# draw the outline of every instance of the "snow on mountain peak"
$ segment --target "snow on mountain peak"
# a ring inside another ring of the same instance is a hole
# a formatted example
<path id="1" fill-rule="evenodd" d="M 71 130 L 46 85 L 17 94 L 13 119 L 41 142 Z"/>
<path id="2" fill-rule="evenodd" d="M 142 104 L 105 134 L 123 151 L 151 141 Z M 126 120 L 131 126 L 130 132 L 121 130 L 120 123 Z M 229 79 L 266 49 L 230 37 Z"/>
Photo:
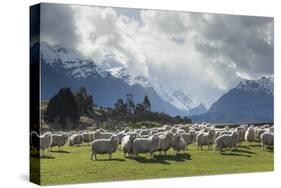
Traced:
<path id="1" fill-rule="evenodd" d="M 105 77 L 109 75 L 121 79 L 130 85 L 140 85 L 145 88 L 153 88 L 156 92 L 162 99 L 178 109 L 187 112 L 191 109 L 199 105 L 200 103 L 194 100 L 192 100 L 181 90 L 177 88 L 173 89 L 168 87 L 162 86 L 157 82 L 143 76 L 137 75 L 133 75 L 124 67 L 120 66 L 108 66 L 110 67 L 95 64 L 92 60 L 88 60 L 84 57 L 83 57 L 74 50 L 68 49 L 58 45 L 52 46 L 44 42 L 40 42 L 40 49 L 41 59 L 47 64 L 56 68 L 61 68 L 65 70 L 69 76 L 74 77 L 78 79 L 84 79 L 88 77 L 94 77 L 98 76 Z M 110 61 L 106 64 L 110 65 Z M 114 65 L 118 65 L 115 62 Z"/>
<path id="2" fill-rule="evenodd" d="M 93 61 L 89 60 L 86 59 L 79 54 L 75 51 L 71 49 L 67 49 L 58 45 L 52 46 L 47 43 L 41 41 L 40 46 L 40 50 L 41 58 L 45 63 L 57 68 L 64 68 L 67 72 L 68 75 L 78 79 L 83 79 L 91 76 L 95 76 L 99 75 L 100 76 L 105 77 L 109 74 L 108 73 L 104 71 L 96 65 Z"/>
<path id="3" fill-rule="evenodd" d="M 245 91 L 247 91 L 255 93 L 265 92 L 267 94 L 273 94 L 273 77 L 262 77 L 261 79 L 257 80 L 245 80 L 241 81 L 237 87 L 237 89 Z"/>

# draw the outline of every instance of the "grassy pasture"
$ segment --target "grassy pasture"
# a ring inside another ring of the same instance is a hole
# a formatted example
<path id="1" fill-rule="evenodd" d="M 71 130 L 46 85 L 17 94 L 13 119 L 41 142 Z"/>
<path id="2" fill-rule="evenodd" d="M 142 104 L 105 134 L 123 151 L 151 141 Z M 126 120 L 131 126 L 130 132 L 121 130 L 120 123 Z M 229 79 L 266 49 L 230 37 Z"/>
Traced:
<path id="1" fill-rule="evenodd" d="M 121 151 L 114 152 L 112 160 L 108 160 L 108 155 L 98 155 L 98 160 L 90 161 L 90 146 L 86 145 L 78 147 L 72 147 L 68 146 L 62 147 L 59 153 L 55 147 L 53 152 L 46 152 L 44 157 L 39 158 L 33 157 L 30 158 L 33 171 L 31 174 L 31 178 L 39 183 L 40 179 L 42 185 L 79 183 L 125 180 L 174 177 L 221 174 L 254 172 L 265 171 L 272 171 L 274 168 L 274 154 L 272 150 L 263 151 L 261 147 L 256 143 L 251 143 L 243 142 L 234 152 L 226 151 L 221 155 L 213 150 L 208 150 L 205 147 L 203 151 L 197 149 L 195 145 L 189 145 L 189 149 L 186 154 L 173 155 L 173 149 L 169 150 L 168 156 L 156 156 L 152 159 L 144 154 L 137 160 L 133 160 L 129 158 L 124 158 Z M 38 175 L 40 171 L 40 178 Z M 39 171 L 39 165 L 41 168 Z"/>

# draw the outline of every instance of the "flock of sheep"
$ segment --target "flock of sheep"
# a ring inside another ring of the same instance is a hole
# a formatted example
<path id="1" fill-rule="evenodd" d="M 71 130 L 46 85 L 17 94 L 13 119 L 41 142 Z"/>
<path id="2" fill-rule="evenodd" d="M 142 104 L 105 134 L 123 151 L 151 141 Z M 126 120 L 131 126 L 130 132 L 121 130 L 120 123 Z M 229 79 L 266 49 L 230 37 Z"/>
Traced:
<path id="1" fill-rule="evenodd" d="M 231 151 L 239 145 L 242 141 L 255 142 L 261 143 L 262 148 L 269 147 L 273 147 L 274 143 L 274 127 L 267 124 L 259 127 L 254 127 L 254 125 L 241 125 L 236 128 L 225 127 L 220 129 L 211 124 L 206 123 L 202 124 L 173 125 L 175 126 L 166 125 L 158 128 L 149 128 L 144 127 L 132 130 L 126 126 L 125 130 L 112 132 L 101 129 L 96 130 L 92 132 L 86 131 L 81 131 L 78 133 L 67 133 L 63 132 L 55 133 L 47 132 L 42 135 L 39 135 L 35 132 L 31 132 L 31 145 L 38 151 L 43 150 L 43 154 L 46 149 L 51 150 L 54 146 L 60 148 L 68 143 L 71 146 L 79 146 L 83 143 L 88 143 L 91 148 L 91 161 L 94 155 L 97 160 L 97 154 L 108 154 L 110 160 L 112 157 L 112 153 L 116 152 L 119 145 L 124 155 L 133 158 L 137 158 L 140 153 L 150 154 L 151 158 L 157 151 L 161 155 L 167 155 L 167 151 L 172 147 L 175 155 L 181 151 L 185 153 L 189 144 L 197 144 L 197 148 L 202 150 L 205 145 L 210 151 L 213 144 L 216 144 L 215 151 L 222 153 L 223 149 L 227 148 Z"/>

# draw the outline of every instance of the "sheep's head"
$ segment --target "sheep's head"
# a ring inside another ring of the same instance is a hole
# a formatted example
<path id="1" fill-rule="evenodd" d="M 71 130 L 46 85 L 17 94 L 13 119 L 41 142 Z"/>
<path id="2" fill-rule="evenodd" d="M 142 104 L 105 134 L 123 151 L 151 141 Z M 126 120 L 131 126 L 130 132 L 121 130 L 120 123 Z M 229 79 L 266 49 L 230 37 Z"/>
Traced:
<path id="1" fill-rule="evenodd" d="M 114 143 L 114 144 L 118 144 L 119 142 L 118 136 L 114 135 L 112 135 L 110 139 L 110 141 Z"/>
<path id="2" fill-rule="evenodd" d="M 130 131 L 130 128 L 129 127 L 125 127 L 124 132 L 126 133 Z"/>
<path id="3" fill-rule="evenodd" d="M 129 138 L 129 139 L 131 142 L 135 140 L 137 138 L 137 134 L 135 133 L 130 133 Z"/>
<path id="4" fill-rule="evenodd" d="M 150 136 L 152 137 L 152 142 L 153 144 L 157 144 L 161 141 L 160 140 L 159 136 L 155 135 Z"/>

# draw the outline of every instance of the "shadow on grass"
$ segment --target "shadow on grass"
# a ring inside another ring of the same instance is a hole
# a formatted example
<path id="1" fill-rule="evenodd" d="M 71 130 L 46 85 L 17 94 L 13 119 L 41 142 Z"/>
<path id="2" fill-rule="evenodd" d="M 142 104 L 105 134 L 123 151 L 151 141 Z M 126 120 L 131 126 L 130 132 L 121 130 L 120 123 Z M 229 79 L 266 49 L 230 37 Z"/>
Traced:
<path id="1" fill-rule="evenodd" d="M 234 156 L 247 157 L 253 157 L 250 155 L 244 154 L 231 152 L 227 153 L 226 152 L 222 152 L 221 155 L 230 156 Z"/>
<path id="2" fill-rule="evenodd" d="M 49 152 L 56 153 L 70 153 L 72 152 L 61 150 L 52 150 Z"/>
<path id="3" fill-rule="evenodd" d="M 259 144 L 250 144 L 249 147 L 261 147 L 261 145 Z"/>
<path id="4" fill-rule="evenodd" d="M 241 145 L 239 146 L 238 147 L 238 148 L 251 149 L 249 146 Z"/>
<path id="5" fill-rule="evenodd" d="M 191 155 L 186 153 L 186 154 L 169 155 L 154 155 L 154 157 L 152 158 L 144 157 L 138 156 L 140 157 L 133 159 L 141 163 L 151 163 L 168 164 L 166 165 L 171 164 L 167 161 L 170 161 L 183 162 L 187 160 L 191 160 Z"/>
<path id="6" fill-rule="evenodd" d="M 161 155 L 155 156 L 155 159 L 160 160 L 167 160 L 180 162 L 184 162 L 186 160 L 191 160 L 191 155 L 187 153 L 183 154 L 171 155 Z"/>
<path id="7" fill-rule="evenodd" d="M 255 154 L 257 153 L 245 150 L 239 149 L 235 149 L 232 151 L 237 152 L 251 154 Z"/>
<path id="8" fill-rule="evenodd" d="M 55 157 L 53 156 L 46 155 L 42 155 L 41 154 L 40 159 L 55 159 Z"/>
<path id="9" fill-rule="evenodd" d="M 274 148 L 272 147 L 266 147 L 265 146 L 264 151 L 271 152 L 273 153 L 274 152 Z"/>
<path id="10" fill-rule="evenodd" d="M 155 156 L 152 158 L 147 158 L 139 156 L 138 157 L 134 159 L 136 161 L 142 163 L 154 163 L 163 164 L 170 165 L 170 163 L 164 160 L 159 160 L 158 161 L 157 156 Z"/>
<path id="11" fill-rule="evenodd" d="M 97 159 L 95 160 L 94 157 L 92 161 L 115 161 L 123 162 L 126 160 L 124 159 L 117 158 L 107 159 L 109 158 L 105 159 Z"/>

